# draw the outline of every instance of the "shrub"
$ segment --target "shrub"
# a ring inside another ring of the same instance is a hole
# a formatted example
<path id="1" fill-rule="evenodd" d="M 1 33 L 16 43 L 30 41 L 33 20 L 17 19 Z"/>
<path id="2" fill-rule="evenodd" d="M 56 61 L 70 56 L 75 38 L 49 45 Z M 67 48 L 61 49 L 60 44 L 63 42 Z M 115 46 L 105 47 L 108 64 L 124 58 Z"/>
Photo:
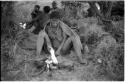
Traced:
<path id="1" fill-rule="evenodd" d="M 99 58 L 102 59 L 103 62 L 100 64 L 99 65 L 98 73 L 102 74 L 106 74 L 106 73 L 112 77 L 116 78 L 117 79 L 123 79 L 124 75 L 124 52 L 123 54 L 124 50 L 124 47 L 122 46 L 112 46 L 108 48 L 102 48 L 101 52 L 100 50 L 101 53 Z"/>
<path id="2" fill-rule="evenodd" d="M 124 20 L 120 20 L 122 21 L 116 21 L 118 22 L 113 21 L 112 23 L 107 23 L 103 24 L 106 26 L 103 27 L 104 31 L 108 32 L 115 38 L 118 43 L 124 43 Z"/>

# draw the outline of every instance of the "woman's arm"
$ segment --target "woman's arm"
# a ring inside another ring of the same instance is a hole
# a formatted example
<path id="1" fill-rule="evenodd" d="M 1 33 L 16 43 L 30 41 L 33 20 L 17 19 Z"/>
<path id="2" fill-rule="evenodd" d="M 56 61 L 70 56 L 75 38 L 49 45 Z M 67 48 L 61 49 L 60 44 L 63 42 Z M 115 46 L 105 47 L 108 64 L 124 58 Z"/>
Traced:
<path id="1" fill-rule="evenodd" d="M 56 53 L 57 54 L 59 55 L 62 48 L 66 40 L 67 36 L 63 31 L 63 40 L 61 44 L 57 50 Z"/>

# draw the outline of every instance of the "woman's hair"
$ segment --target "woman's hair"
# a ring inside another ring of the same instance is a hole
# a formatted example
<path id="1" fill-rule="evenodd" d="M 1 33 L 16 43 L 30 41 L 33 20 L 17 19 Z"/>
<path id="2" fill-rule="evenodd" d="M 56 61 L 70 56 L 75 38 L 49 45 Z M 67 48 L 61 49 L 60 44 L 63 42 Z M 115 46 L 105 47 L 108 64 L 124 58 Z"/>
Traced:
<path id="1" fill-rule="evenodd" d="M 44 5 L 43 10 L 45 13 L 49 13 L 51 9 L 50 6 L 45 6 Z"/>
<path id="2" fill-rule="evenodd" d="M 57 11 L 53 11 L 50 15 L 50 19 L 60 19 L 61 17 L 60 13 Z"/>

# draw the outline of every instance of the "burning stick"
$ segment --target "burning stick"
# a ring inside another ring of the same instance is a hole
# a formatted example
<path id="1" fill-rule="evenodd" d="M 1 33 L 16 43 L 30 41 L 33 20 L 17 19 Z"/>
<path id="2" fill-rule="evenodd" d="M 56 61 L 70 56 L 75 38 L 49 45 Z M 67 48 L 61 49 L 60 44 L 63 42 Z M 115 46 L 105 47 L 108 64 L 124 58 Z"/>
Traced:
<path id="1" fill-rule="evenodd" d="M 54 49 L 53 48 L 49 46 L 50 50 L 51 57 L 52 61 L 54 64 L 58 64 L 57 58 L 56 58 Z"/>
<path id="2" fill-rule="evenodd" d="M 52 64 L 52 59 L 51 61 L 50 57 L 45 61 L 47 65 L 48 71 L 49 73 L 50 68 L 50 64 Z"/>
<path id="3" fill-rule="evenodd" d="M 54 49 L 53 48 L 49 46 L 50 50 L 50 52 L 51 56 L 45 61 L 47 64 L 48 72 L 50 68 L 50 66 L 53 62 L 53 64 L 58 64 L 57 58 L 56 58 Z"/>

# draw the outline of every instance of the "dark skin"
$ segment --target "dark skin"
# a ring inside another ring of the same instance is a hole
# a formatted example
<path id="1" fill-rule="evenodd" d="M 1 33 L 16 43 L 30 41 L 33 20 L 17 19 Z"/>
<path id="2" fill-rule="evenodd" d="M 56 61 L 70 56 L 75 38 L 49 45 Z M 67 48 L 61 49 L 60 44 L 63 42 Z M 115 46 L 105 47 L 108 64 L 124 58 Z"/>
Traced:
<path id="1" fill-rule="evenodd" d="M 35 6 L 33 12 L 31 14 L 33 20 L 34 17 L 35 19 L 37 15 L 36 15 L 40 10 L 40 8 Z"/>
<path id="2" fill-rule="evenodd" d="M 26 28 L 26 29 L 30 29 L 33 25 L 35 21 L 36 22 L 40 16 L 39 14 L 41 13 L 40 10 L 40 8 L 36 6 L 35 5 L 33 12 L 31 13 L 32 21 L 28 22 Z M 36 25 L 35 24 L 35 26 L 36 26 Z"/>
<path id="3" fill-rule="evenodd" d="M 31 12 L 32 18 L 33 18 L 31 22 L 34 22 L 38 20 L 40 16 L 40 12 L 41 14 L 40 9 L 41 8 L 35 7 L 32 13 Z"/>
<path id="4" fill-rule="evenodd" d="M 49 14 L 48 16 L 49 10 L 49 6 L 45 6 L 42 13 L 42 11 L 40 11 L 40 8 L 36 6 L 35 5 L 33 12 L 31 13 L 32 19 L 28 24 L 26 29 L 31 29 L 31 32 L 35 33 L 33 34 L 37 34 L 41 31 L 39 30 L 43 30 L 44 25 L 45 21 L 47 21 L 49 18 Z M 33 26 L 34 26 L 34 27 L 33 28 Z"/>

